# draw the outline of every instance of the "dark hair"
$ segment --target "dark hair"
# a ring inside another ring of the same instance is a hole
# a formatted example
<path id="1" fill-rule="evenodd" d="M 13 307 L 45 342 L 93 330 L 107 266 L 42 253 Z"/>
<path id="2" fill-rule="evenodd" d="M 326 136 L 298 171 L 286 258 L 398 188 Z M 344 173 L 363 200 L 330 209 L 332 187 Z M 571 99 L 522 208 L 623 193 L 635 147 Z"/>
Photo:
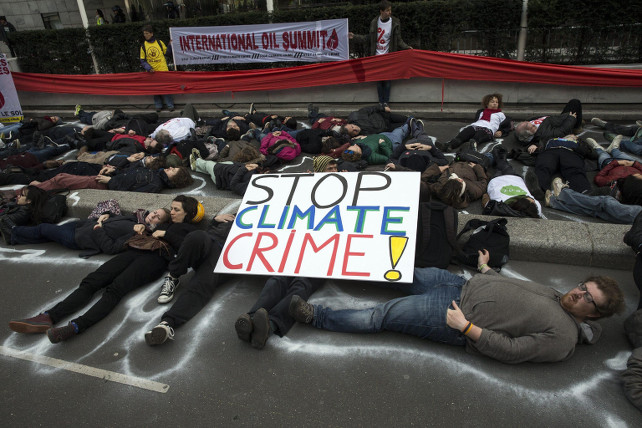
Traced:
<path id="1" fill-rule="evenodd" d="M 147 32 L 154 33 L 154 29 L 153 29 L 152 25 L 146 25 L 142 27 L 142 31 L 145 32 Z"/>
<path id="2" fill-rule="evenodd" d="M 295 118 L 291 117 L 283 124 L 289 128 L 293 130 L 296 130 L 298 125 L 297 121 Z"/>
<path id="3" fill-rule="evenodd" d="M 181 203 L 182 207 L 186 214 L 185 217 L 184 222 L 189 223 L 196 215 L 198 211 L 198 202 L 195 198 L 183 195 L 177 195 L 172 201 Z"/>
<path id="4" fill-rule="evenodd" d="M 492 94 L 488 94 L 483 97 L 481 102 L 482 106 L 482 108 L 486 109 L 488 104 L 492 99 L 493 98 L 497 98 L 498 102 L 498 108 L 501 109 L 503 108 L 502 94 L 498 93 L 494 93 Z"/>
<path id="5" fill-rule="evenodd" d="M 104 19 L 104 15 L 101 9 L 97 9 L 96 11 L 99 16 Z"/>
<path id="6" fill-rule="evenodd" d="M 178 167 L 178 171 L 176 175 L 170 180 L 174 188 L 180 188 L 185 187 L 193 183 L 193 179 L 191 175 L 190 170 L 186 167 L 182 166 Z"/>
<path id="7" fill-rule="evenodd" d="M 150 155 L 162 153 L 163 149 L 163 147 L 161 143 L 156 140 L 158 144 L 157 144 L 153 146 L 151 144 L 145 148 L 145 152 Z"/>
<path id="8" fill-rule="evenodd" d="M 334 150 L 333 149 L 337 148 L 341 145 L 337 140 L 337 139 L 332 136 L 330 136 L 323 139 L 322 140 L 321 149 L 321 153 L 325 154 L 330 153 Z"/>
<path id="9" fill-rule="evenodd" d="M 523 213 L 530 217 L 535 218 L 539 218 L 539 215 L 536 203 L 528 199 L 528 197 L 520 197 L 515 200 L 508 203 L 508 206 L 515 210 Z"/>
<path id="10" fill-rule="evenodd" d="M 447 180 L 441 188 L 436 192 L 436 196 L 444 203 L 455 208 L 465 208 L 465 199 L 466 195 L 460 196 L 463 184 L 457 180 Z"/>
<path id="11" fill-rule="evenodd" d="M 382 11 L 386 10 L 387 9 L 392 6 L 391 2 L 387 0 L 381 0 L 379 4 L 379 10 Z"/>
<path id="12" fill-rule="evenodd" d="M 341 158 L 345 161 L 352 162 L 358 162 L 362 157 L 362 153 L 352 152 L 354 153 L 345 153 L 345 152 L 341 154 Z"/>
<path id="13" fill-rule="evenodd" d="M 145 167 L 149 169 L 155 170 L 166 167 L 165 166 L 165 158 L 160 156 L 156 156 L 158 157 L 153 157 L 151 160 L 147 161 Z"/>
<path id="14" fill-rule="evenodd" d="M 620 190 L 621 194 L 621 202 L 625 204 L 634 205 L 642 205 L 642 179 L 632 175 L 617 180 L 617 185 Z"/>
<path id="15" fill-rule="evenodd" d="M 260 153 L 254 146 L 246 145 L 231 159 L 235 162 L 244 163 L 255 160 L 260 157 Z"/>
<path id="16" fill-rule="evenodd" d="M 41 220 L 44 206 L 49 197 L 48 193 L 44 190 L 38 187 L 32 185 L 28 185 L 22 189 L 22 193 L 26 193 L 26 199 L 28 200 L 31 207 L 31 219 L 33 223 L 37 224 L 41 223 Z"/>
<path id="17" fill-rule="evenodd" d="M 616 313 L 621 313 L 625 310 L 624 298 L 623 294 L 617 283 L 614 279 L 607 276 L 591 276 L 583 282 L 594 282 L 599 290 L 603 293 L 607 300 L 606 304 L 602 306 L 597 306 L 601 318 L 609 317 Z"/>
<path id="18" fill-rule="evenodd" d="M 230 141 L 236 141 L 240 140 L 240 130 L 235 128 L 228 128 L 226 131 L 227 140 Z"/>

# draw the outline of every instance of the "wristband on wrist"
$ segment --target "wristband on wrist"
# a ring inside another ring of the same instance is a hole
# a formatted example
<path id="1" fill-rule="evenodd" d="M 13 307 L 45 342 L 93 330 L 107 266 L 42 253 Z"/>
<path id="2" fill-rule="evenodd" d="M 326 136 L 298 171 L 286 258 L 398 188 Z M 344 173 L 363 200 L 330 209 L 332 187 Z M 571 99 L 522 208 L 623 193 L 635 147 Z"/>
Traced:
<path id="1" fill-rule="evenodd" d="M 481 271 L 485 268 L 483 267 L 490 267 L 485 263 L 483 264 L 478 266 L 478 268 L 477 268 L 479 272 L 483 272 Z"/>
<path id="2" fill-rule="evenodd" d="M 466 335 L 470 332 L 473 326 L 473 323 L 471 322 L 469 322 L 465 328 L 462 331 L 463 334 Z"/>

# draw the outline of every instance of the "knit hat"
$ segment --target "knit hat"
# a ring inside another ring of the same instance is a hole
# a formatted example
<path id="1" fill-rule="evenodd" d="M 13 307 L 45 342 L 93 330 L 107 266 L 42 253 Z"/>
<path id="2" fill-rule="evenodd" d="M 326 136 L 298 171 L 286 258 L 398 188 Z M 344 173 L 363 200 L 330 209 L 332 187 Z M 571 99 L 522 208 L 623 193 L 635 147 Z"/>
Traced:
<path id="1" fill-rule="evenodd" d="M 319 155 L 314 158 L 313 162 L 313 166 L 314 172 L 324 172 L 327 166 L 331 163 L 337 163 L 334 159 L 329 156 L 325 155 Z"/>
<path id="2" fill-rule="evenodd" d="M 422 172 L 427 168 L 428 164 L 423 156 L 415 153 L 410 152 L 407 156 L 400 159 L 400 165 L 409 168 L 415 171 Z"/>

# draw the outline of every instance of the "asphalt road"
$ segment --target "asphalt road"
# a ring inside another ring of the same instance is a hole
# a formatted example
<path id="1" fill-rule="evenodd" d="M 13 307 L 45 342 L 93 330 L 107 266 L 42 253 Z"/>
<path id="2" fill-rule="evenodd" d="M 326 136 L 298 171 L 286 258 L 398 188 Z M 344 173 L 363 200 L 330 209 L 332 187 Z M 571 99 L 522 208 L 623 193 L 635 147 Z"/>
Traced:
<path id="1" fill-rule="evenodd" d="M 83 260 L 74 252 L 53 244 L 15 247 L 0 245 L 0 268 L 4 298 L 0 302 L 5 328 L 0 329 L 0 381 L 3 401 L 0 418 L 4 426 L 215 426 L 412 426 L 640 426 L 640 412 L 625 399 L 618 376 L 631 350 L 622 330 L 623 319 L 635 309 L 638 295 L 630 272 L 559 264 L 551 265 L 511 261 L 501 273 L 549 284 L 565 292 L 589 274 L 608 274 L 619 281 L 626 293 L 627 313 L 603 321 L 604 337 L 594 346 L 579 345 L 573 358 L 563 363 L 506 365 L 483 357 L 469 355 L 462 349 L 393 333 L 361 335 L 326 332 L 297 324 L 285 338 L 272 337 L 264 350 L 257 351 L 237 338 L 233 326 L 237 316 L 249 310 L 259 294 L 265 277 L 234 277 L 221 284 L 209 305 L 176 333 L 176 340 L 153 349 L 144 343 L 143 333 L 158 323 L 166 307 L 156 303 L 161 280 L 126 296 L 113 313 L 83 335 L 53 346 L 44 335 L 22 335 L 11 332 L 6 324 L 10 319 L 32 316 L 48 308 L 71 292 L 84 276 L 108 259 L 105 255 Z M 383 289 L 371 283 L 328 281 L 310 300 L 339 307 L 362 307 L 401 295 L 397 291 Z M 465 122 L 425 121 L 428 132 L 444 142 L 451 138 Z M 188 194 L 233 197 L 229 192 L 217 191 L 207 177 L 199 176 Z M 592 220 L 545 210 L 547 217 L 582 222 Z M 312 160 L 305 159 L 292 170 L 307 169 Z M 602 137 L 588 125 L 585 131 Z M 468 211 L 481 212 L 476 203 Z M 453 272 L 471 275 L 454 267 Z"/>

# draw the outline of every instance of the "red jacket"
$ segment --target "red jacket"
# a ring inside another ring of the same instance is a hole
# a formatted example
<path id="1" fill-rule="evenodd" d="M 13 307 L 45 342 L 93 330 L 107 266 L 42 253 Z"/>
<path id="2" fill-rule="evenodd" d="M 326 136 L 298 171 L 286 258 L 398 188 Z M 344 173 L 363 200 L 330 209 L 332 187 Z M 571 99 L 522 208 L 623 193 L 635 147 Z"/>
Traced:
<path id="1" fill-rule="evenodd" d="M 612 161 L 595 176 L 594 181 L 597 186 L 609 186 L 612 182 L 622 178 L 624 178 L 634 174 L 642 173 L 642 166 L 639 162 L 635 161 L 632 166 L 625 166 L 619 165 L 618 160 Z"/>

